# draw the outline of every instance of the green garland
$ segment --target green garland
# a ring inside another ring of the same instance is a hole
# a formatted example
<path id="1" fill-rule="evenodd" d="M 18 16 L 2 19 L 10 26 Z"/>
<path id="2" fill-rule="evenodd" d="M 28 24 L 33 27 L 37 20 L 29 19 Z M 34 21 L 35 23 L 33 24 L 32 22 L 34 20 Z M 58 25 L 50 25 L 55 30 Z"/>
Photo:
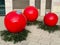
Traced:
<path id="1" fill-rule="evenodd" d="M 48 31 L 50 33 L 56 31 L 60 29 L 60 26 L 58 25 L 52 27 L 45 25 L 43 21 L 36 21 L 34 22 L 29 22 L 27 23 L 28 27 L 30 25 L 38 25 L 38 28 L 40 28 L 44 30 L 44 31 Z"/>
<path id="2" fill-rule="evenodd" d="M 42 23 L 39 23 L 38 27 L 39 26 L 38 28 L 40 28 L 44 30 L 44 31 L 48 31 L 50 33 L 55 31 L 60 30 L 59 26 L 58 25 L 51 27 L 44 24 L 44 22 L 40 22 Z"/>
<path id="3" fill-rule="evenodd" d="M 37 25 L 42 21 L 37 21 L 37 20 L 33 22 L 27 22 L 27 26 L 32 25 Z"/>
<path id="4" fill-rule="evenodd" d="M 43 21 L 37 21 L 33 22 L 28 22 L 27 25 L 38 25 L 38 28 L 40 28 L 44 30 L 49 32 L 49 33 L 53 32 L 57 30 L 60 30 L 58 25 L 52 27 L 45 25 Z"/>
<path id="5" fill-rule="evenodd" d="M 0 33 L 2 37 L 3 40 L 6 41 L 14 41 L 14 43 L 20 42 L 24 40 L 26 40 L 26 38 L 28 35 L 29 31 L 28 30 L 24 30 L 23 32 L 16 33 L 16 34 L 8 32 L 9 31 L 3 30 L 5 31 L 1 31 Z"/>
<path id="6" fill-rule="evenodd" d="M 16 34 L 8 32 L 9 31 L 3 30 L 5 31 L 0 31 L 1 36 L 4 41 L 14 41 L 14 43 L 20 42 L 24 40 L 26 40 L 26 39 L 28 35 L 28 33 L 29 33 L 31 32 L 25 29 L 23 32 L 16 33 Z M 29 22 L 28 21 L 27 26 L 32 25 L 38 25 L 37 29 L 38 28 L 45 30 L 43 31 L 48 31 L 49 33 L 53 32 L 57 30 L 60 30 L 60 27 L 57 25 L 53 27 L 52 27 L 45 25 L 43 21 L 36 21 L 34 22 Z"/>

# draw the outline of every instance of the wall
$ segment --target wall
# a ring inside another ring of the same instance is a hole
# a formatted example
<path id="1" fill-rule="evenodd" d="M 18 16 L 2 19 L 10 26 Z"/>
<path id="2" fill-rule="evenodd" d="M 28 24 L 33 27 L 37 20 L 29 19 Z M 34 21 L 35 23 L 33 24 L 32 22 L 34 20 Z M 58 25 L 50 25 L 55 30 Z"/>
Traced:
<path id="1" fill-rule="evenodd" d="M 22 9 L 29 5 L 29 0 L 13 0 L 13 9 Z M 39 10 L 40 8 L 40 6 L 41 0 L 35 0 L 35 5 Z M 47 0 L 46 3 L 47 1 L 46 5 L 47 4 L 46 8 L 49 9 L 51 8 L 51 0 Z M 17 2 L 18 2 L 18 3 L 17 4 Z"/>

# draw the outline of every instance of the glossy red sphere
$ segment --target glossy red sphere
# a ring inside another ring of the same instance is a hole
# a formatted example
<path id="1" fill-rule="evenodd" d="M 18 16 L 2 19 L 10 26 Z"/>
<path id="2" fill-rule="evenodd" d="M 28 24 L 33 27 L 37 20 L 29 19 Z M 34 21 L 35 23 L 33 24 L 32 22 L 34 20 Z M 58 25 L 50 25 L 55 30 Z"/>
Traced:
<path id="1" fill-rule="evenodd" d="M 44 16 L 44 23 L 49 26 L 55 26 L 57 24 L 58 20 L 58 16 L 54 13 L 50 13 L 52 12 L 49 13 Z"/>
<path id="2" fill-rule="evenodd" d="M 17 11 L 13 11 L 11 12 L 10 12 L 5 16 L 4 21 L 5 26 L 9 32 L 14 33 L 15 33 L 23 31 L 26 25 L 26 21 L 27 23 L 25 16 L 21 13 L 19 14 L 15 12 Z"/>
<path id="3" fill-rule="evenodd" d="M 24 12 L 23 12 L 26 17 L 28 21 L 32 22 L 35 21 L 38 17 L 38 12 L 37 8 L 32 6 L 29 6 L 25 8 Z"/>

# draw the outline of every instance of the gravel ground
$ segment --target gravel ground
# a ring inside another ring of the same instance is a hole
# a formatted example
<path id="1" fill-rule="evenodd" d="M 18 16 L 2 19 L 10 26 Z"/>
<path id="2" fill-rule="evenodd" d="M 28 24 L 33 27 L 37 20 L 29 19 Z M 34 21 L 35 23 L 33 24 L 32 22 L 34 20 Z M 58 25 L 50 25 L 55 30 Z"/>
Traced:
<path id="1" fill-rule="evenodd" d="M 0 39 L 0 45 L 60 45 L 60 31 L 56 31 L 52 33 L 47 32 L 49 31 L 45 31 L 42 29 L 37 29 L 37 25 L 35 26 L 36 25 L 31 25 L 33 26 L 29 26 L 25 28 L 27 29 L 32 33 L 29 33 L 27 39 L 21 42 L 19 42 L 15 44 L 12 43 L 14 42 L 6 42 L 1 39 L 1 36 Z M 5 29 L 3 22 L 4 17 L 0 17 L 0 31 Z"/>

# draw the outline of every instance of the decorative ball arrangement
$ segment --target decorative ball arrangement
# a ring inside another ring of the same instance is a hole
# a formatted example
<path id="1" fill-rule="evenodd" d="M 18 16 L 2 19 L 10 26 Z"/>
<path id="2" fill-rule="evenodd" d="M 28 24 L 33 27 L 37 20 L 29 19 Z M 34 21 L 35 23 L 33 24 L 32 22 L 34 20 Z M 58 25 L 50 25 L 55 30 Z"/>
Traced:
<path id="1" fill-rule="evenodd" d="M 25 8 L 23 13 L 26 17 L 28 21 L 32 22 L 36 21 L 36 20 L 38 17 L 38 11 L 36 7 L 32 6 L 29 6 Z"/>
<path id="2" fill-rule="evenodd" d="M 24 29 L 26 25 L 27 21 L 25 17 L 21 12 L 17 11 L 12 11 L 10 12 L 5 16 L 4 21 L 5 26 L 9 32 L 14 33 L 22 32 Z"/>
<path id="3" fill-rule="evenodd" d="M 58 16 L 54 13 L 50 12 L 44 16 L 44 24 L 46 24 L 48 26 L 55 26 L 56 25 L 58 21 Z"/>
<path id="4" fill-rule="evenodd" d="M 22 40 L 26 40 L 26 38 L 28 35 L 29 31 L 25 29 L 26 25 L 28 26 L 29 25 L 34 25 L 38 24 L 39 28 L 46 30 L 46 29 L 50 32 L 52 30 L 53 30 L 57 29 L 55 25 L 57 24 L 58 20 L 58 16 L 54 13 L 50 12 L 44 16 L 44 22 L 39 21 L 37 20 L 38 16 L 38 9 L 36 7 L 32 6 L 29 6 L 25 8 L 23 12 L 23 13 L 19 10 L 9 12 L 6 16 L 5 15 L 4 22 L 5 26 L 8 31 L 1 31 L 1 35 L 3 38 L 3 40 L 8 41 L 14 41 L 14 43 L 24 41 Z"/>

